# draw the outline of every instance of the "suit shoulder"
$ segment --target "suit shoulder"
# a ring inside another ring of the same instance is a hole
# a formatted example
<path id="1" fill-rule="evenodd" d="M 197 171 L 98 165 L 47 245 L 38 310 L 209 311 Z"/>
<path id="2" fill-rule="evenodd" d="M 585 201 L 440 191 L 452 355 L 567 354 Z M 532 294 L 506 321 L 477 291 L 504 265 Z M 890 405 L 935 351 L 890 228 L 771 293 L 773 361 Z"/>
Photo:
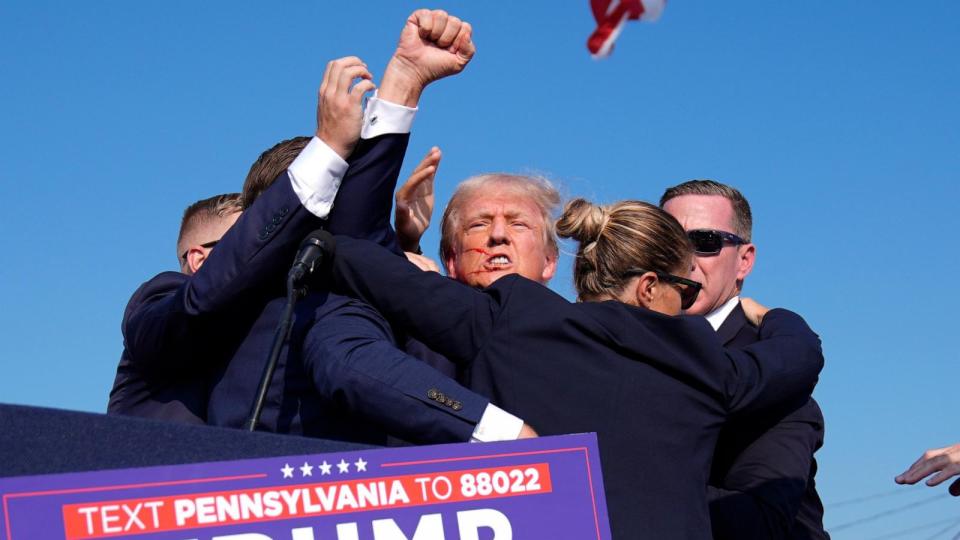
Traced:
<path id="1" fill-rule="evenodd" d="M 140 285 L 131 296 L 126 307 L 124 318 L 128 318 L 131 313 L 140 305 L 152 297 L 159 295 L 164 295 L 171 294 L 184 284 L 189 280 L 189 276 L 179 272 L 167 271 L 157 275 Z"/>

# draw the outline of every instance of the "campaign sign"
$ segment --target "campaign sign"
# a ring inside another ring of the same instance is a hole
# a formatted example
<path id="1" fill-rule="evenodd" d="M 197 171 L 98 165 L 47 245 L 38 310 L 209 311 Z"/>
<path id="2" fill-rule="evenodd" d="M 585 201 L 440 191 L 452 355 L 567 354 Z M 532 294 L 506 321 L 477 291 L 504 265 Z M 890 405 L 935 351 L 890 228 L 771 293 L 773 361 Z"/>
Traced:
<path id="1" fill-rule="evenodd" d="M 595 434 L 579 434 L 500 443 L 439 445 L 259 459 L 0 479 L 3 519 L 2 540 L 68 540 L 144 538 L 154 540 L 409 540 L 610 539 Z"/>

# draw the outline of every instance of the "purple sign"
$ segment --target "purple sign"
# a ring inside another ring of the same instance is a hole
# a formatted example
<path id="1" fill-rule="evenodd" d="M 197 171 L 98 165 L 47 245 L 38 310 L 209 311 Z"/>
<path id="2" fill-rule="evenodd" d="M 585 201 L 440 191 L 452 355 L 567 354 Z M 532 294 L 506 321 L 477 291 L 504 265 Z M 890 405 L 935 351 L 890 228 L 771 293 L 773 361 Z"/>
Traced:
<path id="1" fill-rule="evenodd" d="M 610 539 L 595 434 L 579 434 L 500 443 L 440 445 L 93 472 L 0 479 L 3 519 L 0 540 L 80 540 L 108 538 L 166 540 L 508 540 L 513 538 Z"/>

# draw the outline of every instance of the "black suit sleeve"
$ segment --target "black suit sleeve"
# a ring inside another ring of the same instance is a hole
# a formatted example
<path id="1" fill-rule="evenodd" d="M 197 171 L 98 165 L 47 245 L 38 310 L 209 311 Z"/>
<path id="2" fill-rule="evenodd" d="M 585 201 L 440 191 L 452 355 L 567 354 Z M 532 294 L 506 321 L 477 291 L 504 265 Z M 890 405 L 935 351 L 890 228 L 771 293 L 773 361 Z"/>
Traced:
<path id="1" fill-rule="evenodd" d="M 824 363 L 819 338 L 806 324 L 799 315 L 783 309 L 773 309 L 765 316 L 760 328 L 760 341 L 742 349 L 725 349 L 731 368 L 727 374 L 724 386 L 725 399 L 729 414 L 773 409 L 811 394 L 815 386 Z"/>
<path id="2" fill-rule="evenodd" d="M 331 275 L 334 290 L 359 298 L 377 309 L 383 316 L 455 363 L 462 365 L 469 363 L 485 343 L 501 310 L 499 292 L 494 289 L 482 292 L 433 272 L 424 272 L 405 259 L 398 257 L 367 241 L 338 236 Z"/>
<path id="3" fill-rule="evenodd" d="M 337 308 L 312 327 L 305 341 L 305 357 L 319 394 L 375 423 L 395 437 L 419 444 L 457 442 L 469 440 L 489 401 L 461 386 L 428 365 L 396 348 L 391 328 L 373 308 L 361 302 L 353 300 Z"/>
<path id="4" fill-rule="evenodd" d="M 784 416 L 774 414 L 774 420 L 753 417 L 741 418 L 724 429 L 718 442 L 713 483 L 718 487 L 710 489 L 709 496 L 714 536 L 718 540 L 752 537 L 775 538 L 790 538 L 789 534 L 796 526 L 798 512 L 809 492 L 808 483 L 812 477 L 814 452 L 822 446 L 824 429 L 822 415 L 815 401 L 808 399 L 802 406 Z"/>
<path id="5" fill-rule="evenodd" d="M 251 305 L 267 298 L 265 293 L 283 286 L 283 278 L 303 237 L 322 224 L 321 220 L 305 209 L 293 189 L 288 175 L 285 171 L 241 216 L 221 240 L 199 271 L 177 287 L 148 295 L 126 314 L 122 326 L 126 347 L 132 359 L 146 367 L 172 367 L 192 364 L 190 353 L 196 340 L 209 336 L 212 321 L 240 303 Z M 327 224 L 331 230 L 371 240 L 401 253 L 389 224 L 390 203 L 410 134 L 388 134 L 368 140 L 361 140 L 348 161 L 349 165 Z"/>
<path id="6" fill-rule="evenodd" d="M 188 277 L 176 287 L 144 294 L 136 306 L 129 309 L 122 326 L 125 344 L 132 358 L 143 367 L 174 367 L 191 363 L 190 352 L 196 341 L 207 335 L 214 317 L 227 311 L 241 299 L 246 302 L 264 293 L 267 286 L 280 280 L 303 236 L 321 222 L 301 205 L 285 172 L 238 220 L 224 236 L 196 274 Z"/>

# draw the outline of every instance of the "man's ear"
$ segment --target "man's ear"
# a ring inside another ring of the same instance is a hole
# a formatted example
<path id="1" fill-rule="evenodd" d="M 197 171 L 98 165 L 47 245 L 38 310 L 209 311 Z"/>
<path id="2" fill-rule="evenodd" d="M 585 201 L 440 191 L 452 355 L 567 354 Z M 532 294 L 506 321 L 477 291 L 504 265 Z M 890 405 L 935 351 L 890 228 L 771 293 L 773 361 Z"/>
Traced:
<path id="1" fill-rule="evenodd" d="M 738 246 L 738 254 L 739 258 L 738 263 L 738 269 L 736 279 L 742 282 L 747 275 L 751 272 L 754 265 L 756 249 L 754 244 L 751 243 Z"/>
<path id="2" fill-rule="evenodd" d="M 547 261 L 543 271 L 542 276 L 541 283 L 545 284 L 551 280 L 554 276 L 556 272 L 558 260 L 558 254 L 554 254 L 547 255 Z"/>
<path id="3" fill-rule="evenodd" d="M 455 256 L 449 256 L 444 262 L 447 273 L 447 276 L 453 279 L 457 279 L 458 278 L 456 270 L 455 261 L 456 261 Z"/>
<path id="4" fill-rule="evenodd" d="M 191 275 L 197 272 L 204 262 L 208 254 L 208 250 L 198 245 L 199 246 L 193 246 L 188 249 L 186 257 L 188 275 Z"/>

